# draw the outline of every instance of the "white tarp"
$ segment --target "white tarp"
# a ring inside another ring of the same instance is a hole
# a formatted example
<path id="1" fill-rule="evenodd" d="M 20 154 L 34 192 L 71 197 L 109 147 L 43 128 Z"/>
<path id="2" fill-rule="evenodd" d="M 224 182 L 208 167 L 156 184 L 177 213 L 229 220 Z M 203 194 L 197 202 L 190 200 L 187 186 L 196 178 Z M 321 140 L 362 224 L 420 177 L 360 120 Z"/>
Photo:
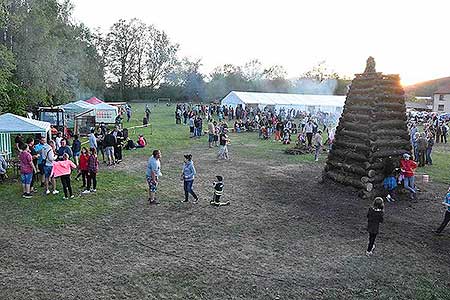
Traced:
<path id="1" fill-rule="evenodd" d="M 48 122 L 40 121 L 19 116 L 9 113 L 7 113 L 0 116 L 0 133 L 18 133 L 27 134 L 40 133 L 45 136 L 50 129 L 51 124 Z"/>
<path id="2" fill-rule="evenodd" d="M 262 109 L 266 106 L 275 106 L 276 109 L 285 108 L 293 108 L 298 110 L 309 111 L 338 112 L 342 111 L 346 98 L 345 96 L 325 95 L 314 95 L 294 94 L 272 93 L 250 92 L 241 92 L 231 91 L 221 102 L 222 105 L 230 106 L 230 105 L 234 107 L 240 104 L 244 107 L 247 105 L 257 105 Z"/>

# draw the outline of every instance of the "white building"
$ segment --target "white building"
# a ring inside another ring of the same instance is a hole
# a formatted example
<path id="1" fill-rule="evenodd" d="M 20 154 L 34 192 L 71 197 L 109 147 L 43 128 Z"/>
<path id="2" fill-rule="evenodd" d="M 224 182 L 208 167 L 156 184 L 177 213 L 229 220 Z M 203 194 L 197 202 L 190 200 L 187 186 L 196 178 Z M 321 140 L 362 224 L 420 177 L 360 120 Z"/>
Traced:
<path id="1" fill-rule="evenodd" d="M 289 109 L 294 109 L 313 113 L 318 111 L 334 113 L 340 113 L 342 112 L 346 97 L 345 96 L 325 95 L 315 95 L 293 94 L 273 93 L 251 92 L 242 92 L 232 91 L 227 96 L 222 99 L 221 104 L 223 105 L 235 107 L 238 105 L 242 105 L 243 109 L 246 106 L 257 106 L 261 109 L 264 109 L 265 107 L 274 108 L 278 110 L 282 108 Z"/>
<path id="2" fill-rule="evenodd" d="M 436 91 L 434 92 L 433 97 L 433 110 L 434 112 L 443 113 L 450 113 L 450 84 L 448 85 L 440 88 Z"/>

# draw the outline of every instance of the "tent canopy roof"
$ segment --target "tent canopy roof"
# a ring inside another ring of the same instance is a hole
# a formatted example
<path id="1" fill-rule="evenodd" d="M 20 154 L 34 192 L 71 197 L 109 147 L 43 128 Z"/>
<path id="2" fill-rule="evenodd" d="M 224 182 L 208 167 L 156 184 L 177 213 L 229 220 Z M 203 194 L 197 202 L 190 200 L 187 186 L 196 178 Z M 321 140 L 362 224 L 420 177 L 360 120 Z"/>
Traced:
<path id="1" fill-rule="evenodd" d="M 84 101 L 85 102 L 86 102 L 90 104 L 96 105 L 102 103 L 103 103 L 105 102 L 95 97 L 93 97 Z"/>
<path id="2" fill-rule="evenodd" d="M 22 117 L 9 113 L 7 113 L 0 116 L 0 132 L 5 133 L 22 133 L 26 134 L 39 133 L 47 133 L 50 129 L 50 123 Z"/>
<path id="3" fill-rule="evenodd" d="M 251 92 L 242 92 L 232 91 L 222 100 L 222 104 L 237 104 L 241 103 L 246 105 L 250 104 L 267 105 L 296 106 L 304 105 L 307 106 L 322 106 L 343 107 L 345 102 L 346 96 L 324 95 L 315 95 L 295 94 L 273 93 Z"/>
<path id="4" fill-rule="evenodd" d="M 112 110 L 117 111 L 117 107 L 110 105 L 106 103 L 102 102 L 102 103 L 97 104 L 92 107 L 96 108 L 98 110 Z"/>
<path id="5" fill-rule="evenodd" d="M 62 106 L 63 109 L 68 110 L 87 110 L 96 108 L 91 104 L 87 102 L 83 101 L 79 100 L 81 101 L 72 102 Z"/>

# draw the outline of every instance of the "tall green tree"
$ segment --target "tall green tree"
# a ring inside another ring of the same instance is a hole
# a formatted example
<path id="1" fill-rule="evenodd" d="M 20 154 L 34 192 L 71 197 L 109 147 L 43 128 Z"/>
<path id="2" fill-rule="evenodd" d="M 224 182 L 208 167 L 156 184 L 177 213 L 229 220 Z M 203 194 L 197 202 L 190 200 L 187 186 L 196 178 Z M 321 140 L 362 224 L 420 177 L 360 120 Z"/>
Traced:
<path id="1" fill-rule="evenodd" d="M 14 54 L 16 67 L 13 73 L 12 79 L 15 84 L 26 92 L 27 96 L 26 106 L 31 107 L 37 105 L 60 104 L 77 98 L 87 90 L 91 93 L 101 92 L 104 88 L 103 67 L 98 58 L 98 53 L 92 43 L 92 37 L 88 29 L 81 24 L 74 23 L 72 16 L 73 8 L 70 1 L 44 0 L 1 0 L 2 17 L 3 21 L 0 25 L 0 43 Z"/>
<path id="2" fill-rule="evenodd" d="M 124 97 L 127 88 L 131 88 L 133 81 L 133 71 L 135 66 L 137 53 L 136 49 L 140 36 L 140 30 L 141 22 L 136 19 L 128 20 L 120 19 L 119 21 L 113 24 L 107 36 L 107 42 L 108 48 L 106 60 L 109 74 L 111 74 L 111 83 L 119 85 L 120 96 Z"/>
<path id="3" fill-rule="evenodd" d="M 175 67 L 177 62 L 177 53 L 180 45 L 172 43 L 168 36 L 164 31 L 151 27 L 150 30 L 148 39 L 145 47 L 146 51 L 146 69 L 148 84 L 148 86 L 152 89 L 156 88 L 161 82 Z"/>

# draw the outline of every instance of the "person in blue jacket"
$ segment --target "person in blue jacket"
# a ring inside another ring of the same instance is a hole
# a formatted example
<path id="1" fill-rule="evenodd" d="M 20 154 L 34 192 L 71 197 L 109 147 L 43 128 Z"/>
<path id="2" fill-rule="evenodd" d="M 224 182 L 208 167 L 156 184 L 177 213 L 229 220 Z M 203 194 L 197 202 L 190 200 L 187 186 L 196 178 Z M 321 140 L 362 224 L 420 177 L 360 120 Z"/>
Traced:
<path id="1" fill-rule="evenodd" d="M 445 197 L 443 204 L 445 207 L 446 208 L 443 221 L 439 228 L 436 230 L 436 234 L 441 234 L 444 229 L 450 221 L 450 186 Z"/>
<path id="2" fill-rule="evenodd" d="M 193 204 L 198 202 L 198 197 L 193 190 L 193 184 L 196 173 L 196 172 L 193 161 L 192 160 L 192 154 L 186 154 L 185 156 L 184 154 L 185 161 L 182 172 L 182 179 L 184 182 L 184 187 L 185 199 L 181 202 L 188 202 L 189 200 L 188 198 L 190 193 L 194 198 Z"/>

